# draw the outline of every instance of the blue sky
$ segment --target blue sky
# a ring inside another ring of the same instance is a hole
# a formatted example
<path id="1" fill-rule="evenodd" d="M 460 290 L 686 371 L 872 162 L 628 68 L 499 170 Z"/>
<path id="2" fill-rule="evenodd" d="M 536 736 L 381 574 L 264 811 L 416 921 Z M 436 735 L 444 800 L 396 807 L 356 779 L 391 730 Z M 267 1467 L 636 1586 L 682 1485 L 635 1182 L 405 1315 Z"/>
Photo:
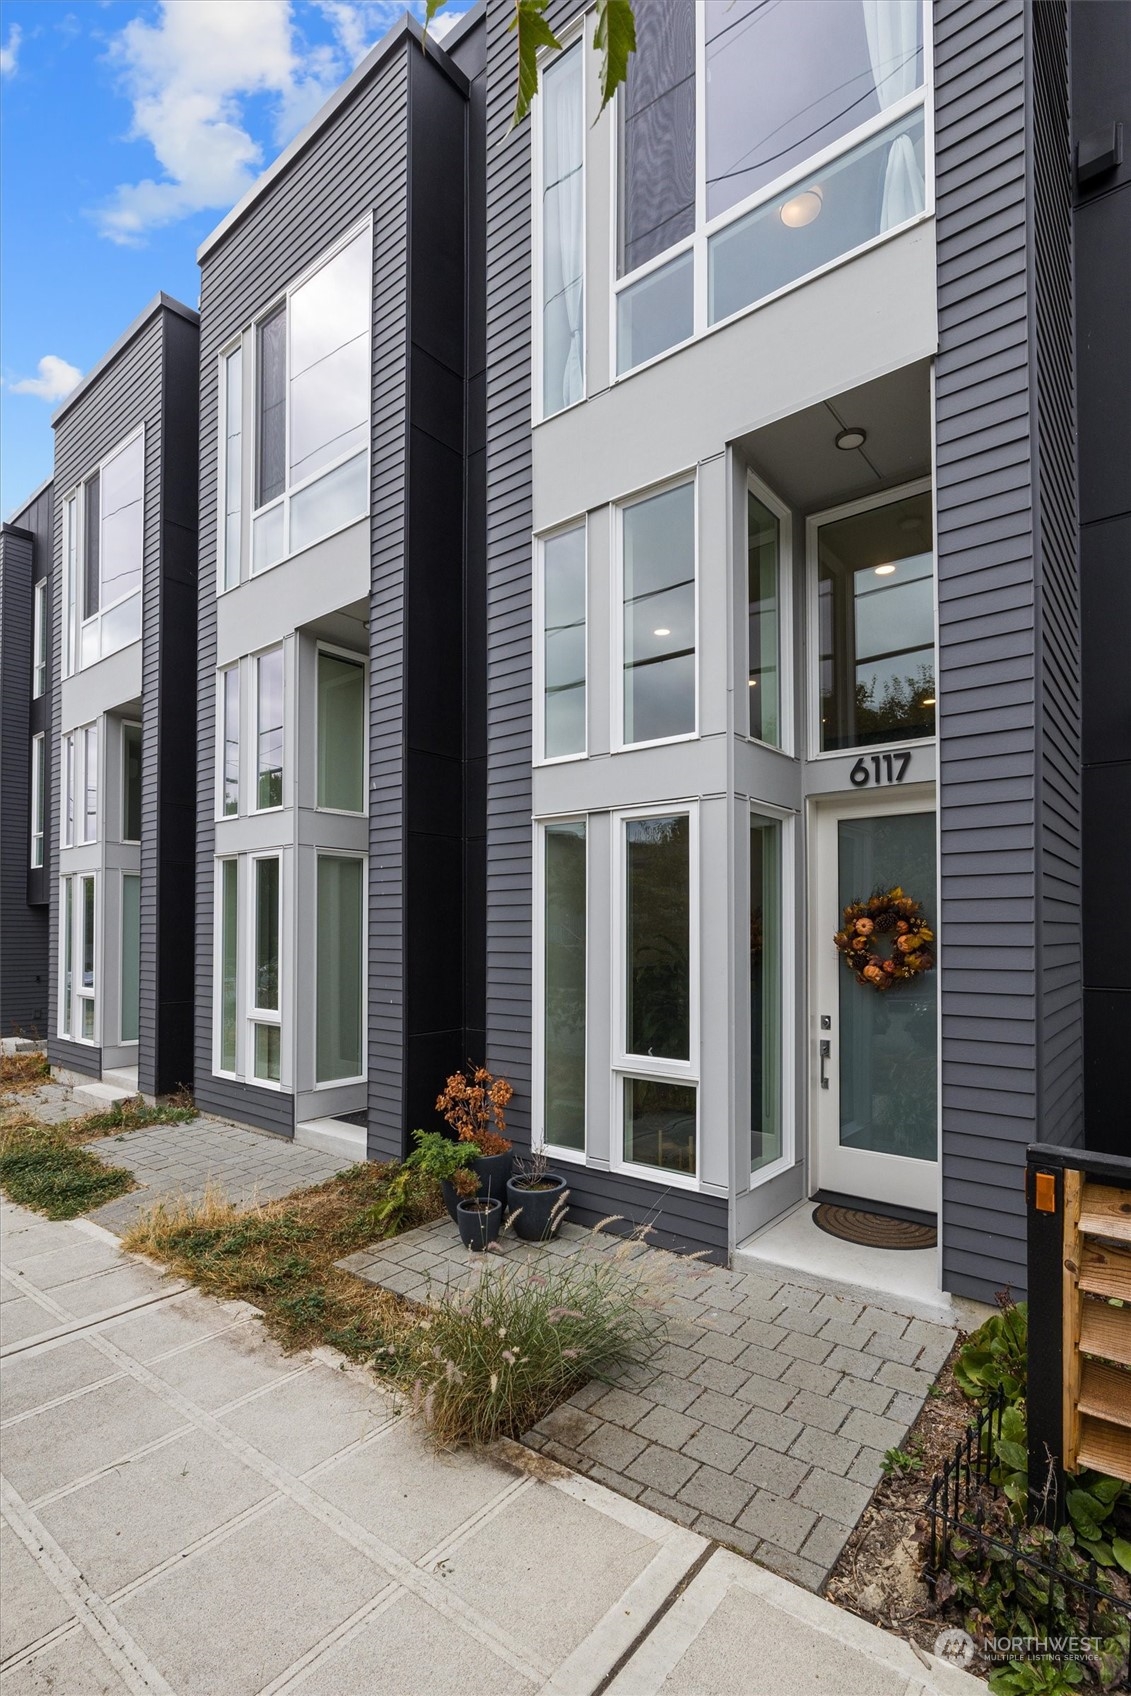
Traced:
<path id="1" fill-rule="evenodd" d="M 195 306 L 198 301 L 195 248 L 406 6 L 384 0 L 1 0 L 0 13 L 0 197 L 5 237 L 0 262 L 0 509 L 6 518 L 52 470 L 51 415 L 79 375 L 90 368 L 159 289 Z M 452 0 L 437 23 L 440 35 L 465 7 Z"/>

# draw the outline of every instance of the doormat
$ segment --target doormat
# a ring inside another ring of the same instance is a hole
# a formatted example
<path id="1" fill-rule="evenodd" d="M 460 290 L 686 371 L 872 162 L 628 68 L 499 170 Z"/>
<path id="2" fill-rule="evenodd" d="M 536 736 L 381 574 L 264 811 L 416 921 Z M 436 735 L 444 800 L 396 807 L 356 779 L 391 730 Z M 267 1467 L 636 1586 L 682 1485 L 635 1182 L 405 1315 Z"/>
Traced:
<path id="1" fill-rule="evenodd" d="M 866 1247 L 896 1250 L 927 1249 L 937 1246 L 937 1232 L 935 1227 L 854 1208 L 822 1202 L 814 1210 L 813 1221 L 820 1229 L 837 1238 Z"/>

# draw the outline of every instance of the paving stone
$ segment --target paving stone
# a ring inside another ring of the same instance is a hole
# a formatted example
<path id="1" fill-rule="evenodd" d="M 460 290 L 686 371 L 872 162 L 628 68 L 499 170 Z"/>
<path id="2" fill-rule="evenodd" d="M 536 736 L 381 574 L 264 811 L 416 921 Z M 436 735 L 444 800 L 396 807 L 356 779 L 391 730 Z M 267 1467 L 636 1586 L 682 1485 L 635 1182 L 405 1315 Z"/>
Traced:
<path id="1" fill-rule="evenodd" d="M 920 1346 L 913 1341 L 900 1336 L 875 1333 L 864 1346 L 864 1353 L 885 1360 L 893 1360 L 909 1366 L 914 1364 L 921 1354 Z"/>
<path id="2" fill-rule="evenodd" d="M 882 1475 L 883 1453 L 874 1449 L 866 1447 L 861 1449 L 849 1468 L 846 1476 L 873 1489 Z"/>
<path id="3" fill-rule="evenodd" d="M 689 1378 L 702 1363 L 702 1357 L 691 1350 L 684 1348 L 673 1342 L 669 1342 L 661 1347 L 653 1357 L 653 1364 L 661 1371 L 680 1378 Z"/>
<path id="4" fill-rule="evenodd" d="M 652 1404 L 643 1396 L 621 1388 L 610 1389 L 602 1398 L 592 1404 L 590 1410 L 595 1417 L 629 1428 L 633 1427 L 636 1423 L 652 1410 Z"/>
<path id="5" fill-rule="evenodd" d="M 701 1514 L 695 1520 L 692 1527 L 698 1534 L 716 1541 L 748 1558 L 755 1558 L 761 1540 L 755 1535 L 744 1531 L 735 1525 L 720 1521 L 709 1515 Z"/>
<path id="6" fill-rule="evenodd" d="M 790 1332 L 785 1335 L 778 1346 L 777 1352 L 817 1364 L 823 1363 L 833 1351 L 834 1345 L 815 1335 L 797 1334 Z"/>
<path id="7" fill-rule="evenodd" d="M 785 1306 L 785 1302 L 776 1296 L 766 1297 L 758 1296 L 744 1298 L 737 1310 L 744 1318 L 749 1318 L 762 1323 L 772 1323 Z"/>
<path id="8" fill-rule="evenodd" d="M 789 1453 L 805 1462 L 822 1467 L 826 1470 L 841 1475 L 846 1475 L 859 1450 L 859 1444 L 849 1439 L 806 1425 L 791 1447 Z"/>
<path id="9" fill-rule="evenodd" d="M 728 1524 L 734 1524 L 756 1491 L 754 1486 L 734 1477 L 731 1473 L 704 1465 L 692 1476 L 679 1492 L 680 1499 Z"/>
<path id="10" fill-rule="evenodd" d="M 949 1328 L 937 1326 L 923 1320 L 913 1319 L 904 1334 L 906 1340 L 919 1342 L 923 1350 L 922 1364 L 927 1371 L 937 1372 L 948 1357 L 955 1340 L 954 1334 Z"/>
<path id="11" fill-rule="evenodd" d="M 708 1332 L 714 1332 L 730 1335 L 737 1333 L 742 1326 L 749 1322 L 743 1320 L 742 1316 L 730 1311 L 719 1311 L 706 1308 L 698 1322 Z"/>
<path id="12" fill-rule="evenodd" d="M 827 1319 L 852 1323 L 864 1312 L 864 1304 L 827 1293 L 822 1295 L 813 1311 L 821 1314 Z"/>
<path id="13" fill-rule="evenodd" d="M 616 1425 L 604 1423 L 580 1445 L 580 1452 L 594 1462 L 608 1467 L 615 1472 L 622 1472 L 648 1446 L 644 1440 Z"/>
<path id="14" fill-rule="evenodd" d="M 685 1411 L 703 1393 L 699 1385 L 688 1380 L 679 1378 L 667 1373 L 660 1373 L 654 1377 L 647 1390 L 647 1399 L 660 1406 L 671 1408 L 677 1411 Z"/>
<path id="15" fill-rule="evenodd" d="M 874 1332 L 896 1337 L 903 1336 L 913 1322 L 906 1316 L 881 1307 L 868 1306 L 863 1310 L 862 1320 L 867 1323 Z"/>
<path id="16" fill-rule="evenodd" d="M 727 1287 L 722 1286 L 720 1281 L 713 1279 L 704 1280 L 704 1293 L 702 1298 L 705 1303 L 709 1300 L 711 1308 L 726 1311 L 736 1309 L 744 1298 L 744 1292 L 740 1283 L 734 1282 Z"/>
<path id="17" fill-rule="evenodd" d="M 816 1524 L 800 1550 L 800 1556 L 823 1568 L 826 1574 L 836 1562 L 850 1534 L 850 1530 L 830 1519 L 822 1518 Z"/>
<path id="18" fill-rule="evenodd" d="M 693 1381 L 707 1388 L 713 1389 L 724 1395 L 735 1395 L 749 1377 L 749 1373 L 736 1365 L 712 1359 L 703 1359 L 691 1376 Z"/>
<path id="19" fill-rule="evenodd" d="M 588 1475 L 594 1464 L 587 1457 L 564 1445 L 547 1439 L 543 1444 L 540 1452 L 575 1471 Z"/>
<path id="20" fill-rule="evenodd" d="M 778 1328 L 769 1322 L 747 1317 L 743 1318 L 740 1327 L 733 1334 L 746 1343 L 754 1343 L 772 1350 L 781 1339 L 781 1333 Z"/>
<path id="21" fill-rule="evenodd" d="M 779 1413 L 784 1411 L 796 1393 L 796 1386 L 753 1373 L 732 1393 L 735 1400 Z"/>
<path id="22" fill-rule="evenodd" d="M 683 1452 L 707 1466 L 732 1474 L 741 1461 L 749 1452 L 753 1445 L 750 1439 L 739 1437 L 705 1425 L 682 1445 Z"/>
<path id="23" fill-rule="evenodd" d="M 783 1374 L 782 1382 L 791 1383 L 816 1395 L 829 1397 L 841 1381 L 841 1375 L 835 1371 L 805 1359 L 793 1358 Z"/>
<path id="24" fill-rule="evenodd" d="M 601 1464 L 591 1464 L 588 1469 L 588 1476 L 615 1492 L 635 1500 L 643 1493 L 643 1487 L 635 1481 L 627 1477 L 619 1470 L 614 1471 Z"/>
<path id="25" fill-rule="evenodd" d="M 797 1553 L 817 1521 L 817 1514 L 802 1504 L 785 1500 L 765 1490 L 759 1490 L 737 1520 L 739 1527 L 792 1553 Z"/>
<path id="26" fill-rule="evenodd" d="M 749 1410 L 746 1402 L 734 1397 L 728 1397 L 711 1390 L 701 1390 L 693 1401 L 686 1406 L 685 1410 L 690 1418 L 725 1431 L 732 1430 Z"/>
<path id="27" fill-rule="evenodd" d="M 749 1437 L 753 1442 L 786 1453 L 800 1433 L 802 1426 L 798 1420 L 763 1409 L 756 1409 L 749 1412 L 736 1429 L 740 1436 Z"/>
<path id="28" fill-rule="evenodd" d="M 895 1393 L 886 1385 L 876 1382 L 859 1379 L 846 1374 L 842 1376 L 837 1386 L 831 1393 L 833 1399 L 840 1400 L 875 1414 L 883 1414 L 891 1403 Z"/>
<path id="29" fill-rule="evenodd" d="M 765 1378 L 777 1378 L 781 1376 L 792 1357 L 788 1354 L 765 1348 L 758 1344 L 747 1344 L 736 1360 L 736 1364 L 745 1369 L 747 1373 L 756 1373 Z"/>
<path id="30" fill-rule="evenodd" d="M 859 1349 L 842 1346 L 836 1346 L 824 1363 L 830 1368 L 866 1380 L 873 1380 L 881 1364 L 880 1359 Z"/>
<path id="31" fill-rule="evenodd" d="M 607 1386 L 599 1380 L 593 1380 L 576 1392 L 570 1399 L 570 1405 L 584 1409 L 589 1407 L 607 1392 Z"/>
<path id="32" fill-rule="evenodd" d="M 569 1403 L 565 1403 L 554 1410 L 541 1421 L 536 1429 L 537 1433 L 545 1438 L 555 1440 L 575 1449 L 599 1427 L 600 1421 L 581 1409 Z"/>
<path id="33" fill-rule="evenodd" d="M 634 1427 L 636 1434 L 673 1449 L 681 1449 L 700 1431 L 700 1421 L 675 1410 L 663 1406 L 655 1407 Z"/>
<path id="34" fill-rule="evenodd" d="M 852 1409 L 845 1403 L 817 1395 L 807 1390 L 798 1390 L 789 1405 L 788 1412 L 792 1419 L 830 1433 L 841 1428 Z"/>
<path id="35" fill-rule="evenodd" d="M 781 1576 L 814 1592 L 819 1592 L 824 1582 L 825 1572 L 821 1566 L 797 1553 L 783 1549 L 769 1541 L 761 1541 L 756 1556 L 758 1562 Z"/>
<path id="36" fill-rule="evenodd" d="M 747 1345 L 736 1336 L 705 1330 L 701 1334 L 695 1346 L 698 1351 L 709 1358 L 725 1362 L 732 1362 L 742 1354 Z"/>
<path id="37" fill-rule="evenodd" d="M 868 1487 L 815 1466 L 811 1472 L 798 1488 L 796 1500 L 812 1508 L 823 1518 L 833 1520 L 849 1529 L 853 1527 L 867 1505 L 871 1492 Z"/>
<path id="38" fill-rule="evenodd" d="M 743 1272 L 734 1287 L 739 1290 L 743 1302 L 770 1301 L 778 1297 L 783 1285 L 781 1280 L 768 1273 Z M 782 1305 L 786 1304 L 782 1297 Z"/>
<path id="39" fill-rule="evenodd" d="M 678 1454 L 659 1445 L 651 1444 L 627 1467 L 629 1476 L 644 1486 L 650 1487 L 668 1495 L 678 1495 L 688 1480 L 698 1468 L 699 1463 L 682 1454 Z"/>
<path id="40" fill-rule="evenodd" d="M 794 1308 L 802 1312 L 810 1313 L 816 1308 L 821 1298 L 822 1292 L 786 1282 L 782 1284 L 777 1293 L 784 1301 L 787 1308 Z"/>
<path id="41" fill-rule="evenodd" d="M 826 1322 L 825 1318 L 815 1311 L 791 1302 L 780 1312 L 775 1321 L 778 1326 L 797 1335 L 816 1335 L 823 1327 Z"/>
<path id="42" fill-rule="evenodd" d="M 699 1510 L 690 1504 L 651 1488 L 643 1488 L 637 1499 L 641 1505 L 649 1508 L 663 1516 L 687 1527 L 691 1527 L 699 1516 Z"/>
<path id="43" fill-rule="evenodd" d="M 841 1429 L 842 1436 L 858 1441 L 861 1445 L 884 1451 L 898 1444 L 905 1434 L 906 1427 L 898 1422 L 854 1408 L 849 1413 Z"/>
<path id="44" fill-rule="evenodd" d="M 921 1399 L 925 1397 L 935 1377 L 931 1372 L 909 1367 L 898 1362 L 886 1360 L 880 1367 L 876 1375 L 876 1382 L 900 1391 L 916 1395 Z"/>
<path id="45" fill-rule="evenodd" d="M 888 1419 L 903 1423 L 909 1428 L 918 1417 L 924 1397 L 897 1392 L 885 1415 Z"/>
<path id="46" fill-rule="evenodd" d="M 767 1489 L 774 1494 L 783 1497 L 791 1496 L 810 1469 L 810 1464 L 804 1460 L 781 1454 L 757 1444 L 735 1469 L 735 1475 L 760 1488 Z"/>

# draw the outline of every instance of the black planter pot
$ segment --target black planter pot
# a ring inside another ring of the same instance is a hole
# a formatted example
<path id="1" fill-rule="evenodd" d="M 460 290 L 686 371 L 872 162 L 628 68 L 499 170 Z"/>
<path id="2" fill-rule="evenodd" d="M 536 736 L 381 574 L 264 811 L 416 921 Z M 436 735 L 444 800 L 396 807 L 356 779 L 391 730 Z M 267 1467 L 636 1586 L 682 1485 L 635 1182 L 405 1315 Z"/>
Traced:
<path id="1" fill-rule="evenodd" d="M 551 1234 L 551 1216 L 567 1188 L 567 1180 L 558 1173 L 546 1171 L 544 1181 L 546 1187 L 532 1189 L 523 1187 L 521 1179 L 508 1179 L 506 1193 L 508 1217 L 513 1215 L 513 1227 L 518 1237 L 527 1241 L 538 1242 L 548 1240 Z M 555 1231 L 567 1210 L 562 1209 L 554 1226 Z"/>
<path id="2" fill-rule="evenodd" d="M 453 1222 L 458 1223 L 457 1207 L 461 1197 L 453 1182 L 448 1179 L 440 1179 L 440 1186 L 443 1198 L 448 1212 Z"/>
<path id="3" fill-rule="evenodd" d="M 502 1204 L 506 1196 L 506 1187 L 513 1168 L 513 1152 L 509 1150 L 502 1154 L 486 1157 L 480 1157 L 475 1160 L 472 1167 L 479 1179 L 481 1196 L 495 1198 Z"/>
<path id="4" fill-rule="evenodd" d="M 497 1239 L 502 1219 L 502 1203 L 499 1199 L 482 1197 L 469 1200 L 461 1198 L 457 1207 L 457 1222 L 462 1243 L 470 1250 L 482 1253 Z"/>

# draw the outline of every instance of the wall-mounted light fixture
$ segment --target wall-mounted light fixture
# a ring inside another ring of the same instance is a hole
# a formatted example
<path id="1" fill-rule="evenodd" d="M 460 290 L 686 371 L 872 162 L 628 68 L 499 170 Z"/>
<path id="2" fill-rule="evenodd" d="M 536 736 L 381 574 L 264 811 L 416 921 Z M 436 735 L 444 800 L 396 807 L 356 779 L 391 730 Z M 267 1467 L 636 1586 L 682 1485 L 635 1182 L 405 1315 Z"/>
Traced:
<path id="1" fill-rule="evenodd" d="M 835 438 L 835 446 L 842 451 L 850 451 L 861 448 L 866 441 L 867 437 L 866 431 L 859 427 L 848 427 L 841 431 Z"/>
<path id="2" fill-rule="evenodd" d="M 779 210 L 779 216 L 783 224 L 788 228 L 797 229 L 805 227 L 814 222 L 821 212 L 823 203 L 823 191 L 818 185 L 812 185 L 782 204 Z"/>

